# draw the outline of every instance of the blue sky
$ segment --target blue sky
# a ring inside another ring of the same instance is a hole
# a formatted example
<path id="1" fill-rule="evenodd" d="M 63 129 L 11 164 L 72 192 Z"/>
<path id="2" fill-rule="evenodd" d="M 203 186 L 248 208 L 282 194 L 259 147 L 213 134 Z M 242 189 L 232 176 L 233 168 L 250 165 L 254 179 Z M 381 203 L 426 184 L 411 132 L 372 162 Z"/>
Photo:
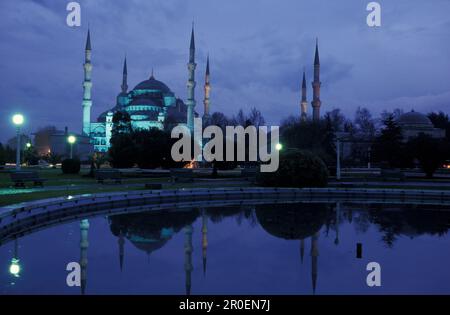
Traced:
<path id="1" fill-rule="evenodd" d="M 66 6 L 69 1 L 35 0 L 1 0 L 0 5 L 0 124 L 2 131 L 0 141 L 4 141 L 15 133 L 9 119 L 14 112 L 21 111 L 27 116 L 26 133 L 47 125 L 66 126 L 75 131 L 81 130 L 81 109 L 83 70 L 83 53 L 88 22 L 91 28 L 93 55 L 93 119 L 100 113 L 114 105 L 116 96 L 120 90 L 123 56 L 127 54 L 130 89 L 149 77 L 153 67 L 156 78 L 163 81 L 181 98 L 186 99 L 187 62 L 191 22 L 195 20 L 197 56 L 197 111 L 202 112 L 202 88 L 207 53 L 211 57 L 212 109 L 230 114 L 255 106 L 262 111 L 268 123 L 275 124 L 290 114 L 299 115 L 301 72 L 306 67 L 308 81 L 311 81 L 315 37 L 319 37 L 322 72 L 322 113 L 339 106 L 348 116 L 353 116 L 357 106 L 366 106 L 376 115 L 382 110 L 398 107 L 426 112 L 438 110 L 448 111 L 450 100 L 450 0 L 421 1 L 417 0 L 379 1 L 382 8 L 382 27 L 369 29 L 366 22 L 368 0 L 327 1 L 323 0 L 241 0 L 237 1 L 211 0 L 116 0 L 81 0 L 81 27 L 70 28 L 66 24 Z M 313 93 L 308 83 L 308 101 Z"/>

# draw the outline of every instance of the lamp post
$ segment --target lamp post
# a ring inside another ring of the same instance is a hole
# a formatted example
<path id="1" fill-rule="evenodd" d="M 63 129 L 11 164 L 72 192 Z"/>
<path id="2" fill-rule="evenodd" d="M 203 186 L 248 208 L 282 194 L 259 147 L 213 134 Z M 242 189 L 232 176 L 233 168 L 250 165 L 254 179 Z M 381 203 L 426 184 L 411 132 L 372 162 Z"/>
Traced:
<path id="1" fill-rule="evenodd" d="M 20 128 L 21 126 L 24 122 L 24 116 L 21 114 L 16 114 L 12 116 L 12 121 L 16 127 L 17 137 L 16 159 L 16 170 L 20 170 L 20 152 L 21 150 L 20 145 L 21 147 L 20 140 Z"/>
<path id="2" fill-rule="evenodd" d="M 371 169 L 371 146 L 369 146 L 368 149 L 368 169 Z"/>
<path id="3" fill-rule="evenodd" d="M 69 135 L 67 139 L 70 145 L 70 159 L 74 158 L 73 157 L 73 145 L 76 141 L 76 137 L 73 135 Z"/>

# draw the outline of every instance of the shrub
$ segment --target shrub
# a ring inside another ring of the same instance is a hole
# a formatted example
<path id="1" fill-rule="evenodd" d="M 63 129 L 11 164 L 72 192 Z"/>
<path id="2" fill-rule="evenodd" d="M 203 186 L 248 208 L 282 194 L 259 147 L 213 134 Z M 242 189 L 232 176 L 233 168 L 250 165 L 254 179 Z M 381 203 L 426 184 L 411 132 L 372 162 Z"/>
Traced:
<path id="1" fill-rule="evenodd" d="M 261 172 L 258 176 L 258 183 L 263 186 L 280 187 L 326 187 L 328 180 L 328 171 L 326 166 L 320 158 L 308 151 L 303 151 L 295 149 L 290 149 L 280 154 L 280 162 L 278 170 L 276 172 L 268 173 L 270 172 L 263 173 Z"/>
<path id="2" fill-rule="evenodd" d="M 77 159 L 66 159 L 62 161 L 62 172 L 65 174 L 77 174 L 80 172 L 81 164 L 79 160 Z"/>

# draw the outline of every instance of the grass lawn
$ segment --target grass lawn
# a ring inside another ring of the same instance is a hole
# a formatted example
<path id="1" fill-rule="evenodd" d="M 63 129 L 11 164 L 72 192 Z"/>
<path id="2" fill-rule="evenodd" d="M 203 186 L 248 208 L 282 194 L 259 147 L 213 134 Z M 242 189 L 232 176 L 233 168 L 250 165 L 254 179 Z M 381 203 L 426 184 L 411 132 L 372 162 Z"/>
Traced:
<path id="1" fill-rule="evenodd" d="M 246 183 L 224 183 L 220 182 L 214 183 L 208 182 L 182 183 L 170 184 L 169 178 L 123 178 L 123 184 L 99 184 L 92 178 L 83 177 L 82 174 L 87 174 L 88 170 L 82 170 L 79 174 L 75 175 L 63 174 L 60 169 L 38 169 L 39 177 L 47 179 L 44 185 L 48 190 L 33 189 L 32 183 L 27 184 L 27 189 L 22 190 L 13 188 L 9 173 L 5 172 L 0 172 L 0 191 L 4 190 L 0 196 L 0 206 L 2 206 L 35 200 L 73 195 L 92 193 L 118 192 L 122 191 L 139 190 L 145 189 L 144 184 L 154 182 L 163 183 L 165 189 L 194 188 L 227 187 L 246 186 L 251 185 Z"/>

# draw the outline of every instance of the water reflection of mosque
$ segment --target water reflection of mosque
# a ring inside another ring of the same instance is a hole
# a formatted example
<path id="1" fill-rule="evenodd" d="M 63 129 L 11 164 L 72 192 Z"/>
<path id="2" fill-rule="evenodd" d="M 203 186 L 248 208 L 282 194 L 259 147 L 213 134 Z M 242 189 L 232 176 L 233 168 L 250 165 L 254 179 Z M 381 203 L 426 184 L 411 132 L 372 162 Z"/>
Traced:
<path id="1" fill-rule="evenodd" d="M 238 221 L 249 220 L 254 224 L 259 223 L 265 231 L 274 236 L 285 239 L 300 239 L 301 262 L 303 262 L 305 243 L 305 239 L 310 238 L 311 244 L 311 271 L 313 292 L 315 292 L 317 277 L 317 267 L 319 251 L 318 244 L 320 230 L 330 214 L 329 206 L 318 204 L 313 205 L 297 204 L 289 204 L 287 205 L 265 205 L 253 207 L 234 207 L 214 208 L 181 212 L 140 213 L 109 216 L 110 227 L 113 234 L 118 237 L 119 251 L 119 264 L 122 271 L 124 260 L 124 248 L 125 238 L 129 241 L 138 249 L 148 254 L 163 247 L 173 236 L 184 228 L 185 239 L 184 250 L 185 256 L 184 263 L 186 295 L 191 293 L 192 259 L 193 248 L 192 239 L 193 229 L 192 225 L 199 215 L 201 216 L 202 250 L 203 274 L 206 275 L 208 238 L 208 218 L 215 224 L 227 217 L 235 216 Z"/>
<path id="2" fill-rule="evenodd" d="M 235 216 L 238 222 L 246 219 L 255 225 L 259 224 L 268 233 L 278 238 L 300 241 L 300 259 L 303 264 L 305 248 L 305 241 L 310 238 L 311 276 L 313 294 L 317 285 L 320 230 L 324 229 L 322 235 L 328 236 L 330 229 L 334 229 L 334 244 L 339 245 L 339 227 L 345 220 L 354 225 L 356 229 L 363 233 L 368 229 L 369 225 L 376 225 L 383 235 L 383 239 L 388 245 L 392 245 L 398 235 L 413 237 L 424 234 L 441 235 L 447 232 L 450 225 L 450 211 L 444 211 L 440 208 L 417 206 L 358 205 L 346 204 L 296 204 L 263 205 L 240 207 L 232 207 L 156 212 L 149 212 L 114 215 L 108 218 L 112 234 L 118 238 L 120 271 L 124 267 L 125 245 L 126 239 L 138 249 L 149 254 L 161 248 L 177 233 L 183 230 L 185 239 L 184 252 L 185 288 L 187 295 L 191 292 L 191 278 L 193 269 L 192 256 L 194 247 L 192 243 L 193 223 L 199 216 L 201 217 L 202 249 L 203 273 L 206 274 L 208 238 L 208 222 L 217 223 L 228 217 Z M 88 239 L 89 223 L 88 219 L 82 219 L 80 223 L 80 255 L 81 277 L 81 294 L 85 293 L 87 284 L 88 254 L 89 243 Z M 18 238 L 14 243 L 15 249 L 12 261 L 18 266 L 11 264 L 10 270 L 20 272 L 18 249 Z"/>

